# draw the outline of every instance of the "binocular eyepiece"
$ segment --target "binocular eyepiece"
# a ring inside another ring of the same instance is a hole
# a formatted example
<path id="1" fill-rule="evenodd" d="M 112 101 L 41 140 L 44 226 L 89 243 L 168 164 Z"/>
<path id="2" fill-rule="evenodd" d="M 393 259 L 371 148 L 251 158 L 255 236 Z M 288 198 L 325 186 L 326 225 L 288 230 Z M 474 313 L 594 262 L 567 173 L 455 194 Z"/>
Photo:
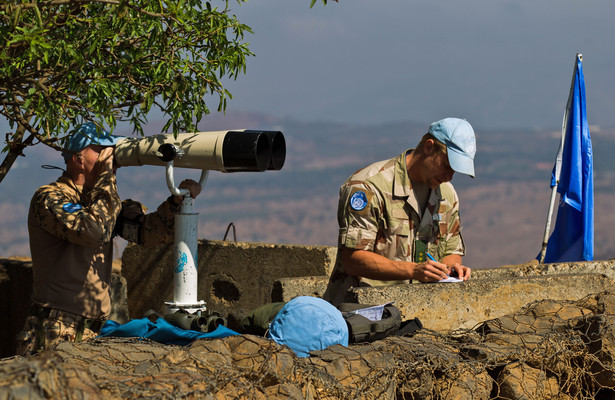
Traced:
<path id="1" fill-rule="evenodd" d="M 165 315 L 164 319 L 171 324 L 179 328 L 186 330 L 192 330 L 207 333 L 215 331 L 220 326 L 226 326 L 227 322 L 225 318 L 216 313 L 211 313 L 207 315 L 192 314 L 181 310 Z"/>
<path id="2" fill-rule="evenodd" d="M 172 160 L 175 167 L 193 168 L 203 170 L 214 170 L 225 172 L 280 170 L 284 165 L 286 154 L 286 146 L 283 134 L 278 131 L 236 130 L 232 131 L 200 132 L 194 133 L 181 133 L 176 136 L 169 134 L 154 135 L 142 138 L 133 138 L 127 137 L 120 140 L 115 147 L 114 156 L 118 166 L 165 165 Z"/>

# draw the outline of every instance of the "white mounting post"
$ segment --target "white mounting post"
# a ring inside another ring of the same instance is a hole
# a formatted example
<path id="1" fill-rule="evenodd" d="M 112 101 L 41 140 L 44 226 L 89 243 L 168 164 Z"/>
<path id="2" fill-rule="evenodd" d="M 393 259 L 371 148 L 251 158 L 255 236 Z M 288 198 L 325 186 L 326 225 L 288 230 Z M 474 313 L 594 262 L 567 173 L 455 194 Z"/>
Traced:
<path id="1" fill-rule="evenodd" d="M 173 161 L 168 161 L 166 167 L 166 174 L 167 186 L 173 195 L 183 196 L 180 212 L 175 217 L 174 258 L 175 263 L 174 270 L 174 293 L 172 302 L 165 302 L 169 313 L 175 312 L 181 309 L 191 313 L 206 311 L 205 301 L 197 299 L 198 282 L 197 257 L 198 214 L 192 211 L 193 202 L 188 189 L 180 189 L 175 186 L 173 174 Z M 203 170 L 199 182 L 202 188 L 208 179 L 208 170 Z"/>

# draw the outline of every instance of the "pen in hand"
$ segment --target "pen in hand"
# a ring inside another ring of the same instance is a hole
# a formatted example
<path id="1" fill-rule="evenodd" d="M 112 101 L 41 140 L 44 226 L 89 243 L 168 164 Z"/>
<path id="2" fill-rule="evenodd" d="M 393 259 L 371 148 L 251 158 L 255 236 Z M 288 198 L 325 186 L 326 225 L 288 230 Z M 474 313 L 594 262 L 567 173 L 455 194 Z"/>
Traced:
<path id="1" fill-rule="evenodd" d="M 426 256 L 431 260 L 437 262 L 439 262 L 428 252 L 426 252 Z M 447 274 L 447 277 L 450 277 L 450 274 Z"/>

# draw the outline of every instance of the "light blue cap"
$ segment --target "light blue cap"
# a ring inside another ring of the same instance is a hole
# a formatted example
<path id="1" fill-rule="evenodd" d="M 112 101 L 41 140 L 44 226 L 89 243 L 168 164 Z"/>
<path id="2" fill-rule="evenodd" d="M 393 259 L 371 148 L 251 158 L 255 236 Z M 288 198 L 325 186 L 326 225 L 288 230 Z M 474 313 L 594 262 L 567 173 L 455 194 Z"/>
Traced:
<path id="1" fill-rule="evenodd" d="M 475 134 L 472 127 L 466 120 L 457 118 L 445 118 L 431 124 L 428 132 L 447 147 L 448 160 L 451 167 L 454 171 L 474 177 L 474 158 L 476 151 L 476 147 Z"/>
<path id="2" fill-rule="evenodd" d="M 286 345 L 294 351 L 298 357 L 309 357 L 309 351 L 322 350 L 337 343 L 348 347 L 349 339 L 348 327 L 340 311 L 328 302 L 320 298 L 308 296 L 300 296 L 291 300 L 280 310 L 271 323 L 269 328 L 268 337 L 272 339 L 278 344 Z"/>
<path id="3" fill-rule="evenodd" d="M 66 141 L 62 155 L 67 162 L 70 159 L 74 153 L 77 153 L 90 145 L 111 146 L 115 146 L 119 140 L 123 138 L 122 136 L 118 136 L 112 135 L 107 131 L 99 127 L 94 122 L 88 122 L 81 125 L 72 132 Z"/>

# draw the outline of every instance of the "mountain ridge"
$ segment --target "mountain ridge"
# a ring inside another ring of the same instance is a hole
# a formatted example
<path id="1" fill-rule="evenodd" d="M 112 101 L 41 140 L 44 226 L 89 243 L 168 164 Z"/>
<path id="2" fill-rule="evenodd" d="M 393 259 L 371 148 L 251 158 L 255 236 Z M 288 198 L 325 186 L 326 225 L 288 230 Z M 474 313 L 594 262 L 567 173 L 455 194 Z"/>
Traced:
<path id="1" fill-rule="evenodd" d="M 287 157 L 283 170 L 260 173 L 221 173 L 213 170 L 201 194 L 194 202 L 195 212 L 199 212 L 199 238 L 222 239 L 230 222 L 235 225 L 238 241 L 245 241 L 335 246 L 337 234 L 336 212 L 339 186 L 354 171 L 373 162 L 397 156 L 417 143 L 427 128 L 420 123 L 401 122 L 367 126 L 324 122 L 301 122 L 258 114 L 245 113 L 209 119 L 204 130 L 245 129 L 279 130 L 284 133 L 287 144 Z M 550 173 L 559 143 L 558 131 L 516 130 L 484 131 L 475 126 L 477 133 L 476 179 L 457 174 L 453 181 L 460 197 L 464 239 L 468 248 L 464 263 L 469 266 L 484 267 L 523 263 L 535 258 L 540 250 L 550 195 Z M 27 150 L 26 157 L 20 158 L 3 183 L 0 197 L 0 254 L 29 256 L 26 221 L 29 200 L 36 188 L 56 179 L 60 171 L 41 170 L 39 164 L 63 165 L 63 161 L 54 151 L 36 147 Z M 594 134 L 595 237 L 595 259 L 607 259 L 615 255 L 615 244 L 611 245 L 609 227 L 615 224 L 615 217 L 609 212 L 615 205 L 613 183 L 615 176 L 610 156 L 615 149 L 615 131 L 602 129 Z M 153 210 L 169 195 L 163 167 L 144 166 L 118 169 L 118 189 L 122 198 L 134 198 Z M 176 168 L 175 181 L 187 178 L 198 179 L 198 171 Z M 154 132 L 163 125 L 153 122 L 147 129 Z M 117 129 L 116 134 L 128 135 Z"/>

